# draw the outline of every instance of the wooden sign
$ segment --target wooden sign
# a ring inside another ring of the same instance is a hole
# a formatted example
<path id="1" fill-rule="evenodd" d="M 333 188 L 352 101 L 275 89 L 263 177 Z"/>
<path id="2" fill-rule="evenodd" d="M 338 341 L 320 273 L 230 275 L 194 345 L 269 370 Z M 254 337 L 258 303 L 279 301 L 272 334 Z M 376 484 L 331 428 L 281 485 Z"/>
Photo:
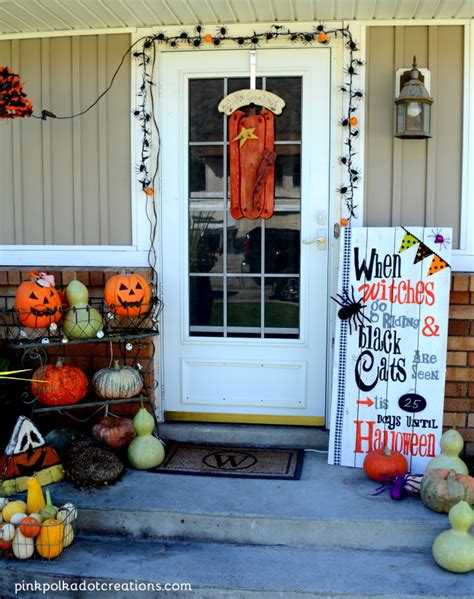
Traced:
<path id="1" fill-rule="evenodd" d="M 439 439 L 442 433 L 450 282 L 451 228 L 396 227 L 392 228 L 344 228 L 337 298 L 337 318 L 329 459 L 328 463 L 361 468 L 367 451 L 387 446 L 406 455 L 411 473 L 423 473 L 427 463 L 439 452 Z"/>
<path id="2" fill-rule="evenodd" d="M 252 104 L 256 106 L 261 106 L 266 108 L 276 115 L 281 114 L 285 105 L 285 101 L 274 93 L 268 91 L 256 89 L 242 89 L 229 94 L 221 100 L 218 106 L 218 111 L 230 116 L 236 110 L 244 106 Z"/>

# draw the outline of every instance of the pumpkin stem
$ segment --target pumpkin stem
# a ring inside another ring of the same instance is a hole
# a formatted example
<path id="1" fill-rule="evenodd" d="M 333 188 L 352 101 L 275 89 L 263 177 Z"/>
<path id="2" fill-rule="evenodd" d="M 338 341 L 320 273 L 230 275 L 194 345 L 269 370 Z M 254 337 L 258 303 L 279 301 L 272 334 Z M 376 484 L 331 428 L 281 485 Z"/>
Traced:
<path id="1" fill-rule="evenodd" d="M 387 446 L 383 448 L 383 452 L 384 456 L 390 457 L 392 454 L 392 453 L 389 447 L 387 447 Z"/>
<path id="2" fill-rule="evenodd" d="M 64 365 L 64 358 L 62 357 L 58 357 L 55 367 L 58 368 L 62 368 Z"/>
<path id="3" fill-rule="evenodd" d="M 119 360 L 114 360 L 114 370 L 120 370 L 121 367 L 120 366 Z"/>

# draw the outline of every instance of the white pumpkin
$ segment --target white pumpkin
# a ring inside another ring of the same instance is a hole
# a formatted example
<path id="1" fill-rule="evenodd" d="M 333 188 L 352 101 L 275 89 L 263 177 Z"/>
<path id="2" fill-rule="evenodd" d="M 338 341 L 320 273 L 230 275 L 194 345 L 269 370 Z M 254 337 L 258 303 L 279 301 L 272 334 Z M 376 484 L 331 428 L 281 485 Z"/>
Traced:
<path id="1" fill-rule="evenodd" d="M 92 380 L 92 384 L 95 392 L 101 399 L 126 399 L 138 396 L 143 387 L 143 381 L 139 373 L 136 369 L 126 366 L 121 367 L 118 360 L 116 360 L 113 368 L 104 368 L 95 373 Z"/>

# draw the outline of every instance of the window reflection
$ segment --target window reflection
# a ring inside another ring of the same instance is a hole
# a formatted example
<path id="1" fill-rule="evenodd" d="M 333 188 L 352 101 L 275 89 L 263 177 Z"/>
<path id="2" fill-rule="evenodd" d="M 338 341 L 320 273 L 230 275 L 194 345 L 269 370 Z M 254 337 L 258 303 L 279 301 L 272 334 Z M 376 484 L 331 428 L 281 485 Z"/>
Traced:
<path id="1" fill-rule="evenodd" d="M 229 327 L 261 327 L 261 296 L 260 285 L 253 279 L 246 277 L 229 277 L 227 285 L 227 322 Z"/>
<path id="2" fill-rule="evenodd" d="M 218 112 L 217 107 L 224 94 L 224 87 L 222 79 L 195 79 L 190 81 L 189 86 L 189 129 L 190 141 L 196 142 L 223 141 L 223 133 L 224 127 L 222 115 Z"/>
<path id="3" fill-rule="evenodd" d="M 191 211 L 189 217 L 189 268 L 191 273 L 222 272 L 223 238 L 223 212 L 203 211 Z"/>
<path id="4" fill-rule="evenodd" d="M 281 115 L 275 118 L 275 139 L 278 141 L 296 141 L 301 139 L 301 95 L 302 81 L 301 77 L 270 77 L 266 79 L 266 89 L 271 92 L 285 99 L 285 107 Z"/>
<path id="5" fill-rule="evenodd" d="M 197 276 L 190 276 L 189 280 L 190 302 L 190 326 L 223 327 L 223 311 L 222 307 L 223 295 L 223 281 L 222 277 Z"/>
<path id="6" fill-rule="evenodd" d="M 224 192 L 223 179 L 223 146 L 200 146 L 191 146 L 189 149 L 189 189 L 191 197 L 212 198 L 222 197 Z"/>

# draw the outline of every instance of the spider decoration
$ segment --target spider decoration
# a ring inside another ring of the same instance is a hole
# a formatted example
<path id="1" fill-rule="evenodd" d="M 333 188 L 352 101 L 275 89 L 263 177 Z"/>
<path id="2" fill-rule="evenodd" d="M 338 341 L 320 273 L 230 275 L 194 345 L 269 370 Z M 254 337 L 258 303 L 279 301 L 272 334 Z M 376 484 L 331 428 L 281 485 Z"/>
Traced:
<path id="1" fill-rule="evenodd" d="M 435 244 L 439 244 L 440 248 L 447 249 L 450 243 L 450 238 L 446 238 L 442 233 L 442 229 L 433 229 L 432 231 L 432 235 L 427 236 L 433 239 Z"/>
<path id="2" fill-rule="evenodd" d="M 331 297 L 331 299 L 337 303 L 341 307 L 338 312 L 338 317 L 342 320 L 347 320 L 349 325 L 349 333 L 352 334 L 352 325 L 357 326 L 357 325 L 364 326 L 364 318 L 370 323 L 370 319 L 361 311 L 367 306 L 362 303 L 362 299 L 356 301 L 354 294 L 354 289 L 352 285 L 351 290 L 351 297 L 347 289 L 343 289 L 342 294 L 337 294 L 338 299 Z"/>
<path id="3" fill-rule="evenodd" d="M 389 479 L 376 489 L 376 491 L 371 495 L 376 496 L 381 494 L 387 490 L 390 490 L 390 497 L 394 500 L 399 500 L 403 499 L 405 495 L 418 496 L 420 492 L 421 481 L 424 475 L 416 474 L 406 473 L 407 474 L 397 476 L 393 479 Z"/>

